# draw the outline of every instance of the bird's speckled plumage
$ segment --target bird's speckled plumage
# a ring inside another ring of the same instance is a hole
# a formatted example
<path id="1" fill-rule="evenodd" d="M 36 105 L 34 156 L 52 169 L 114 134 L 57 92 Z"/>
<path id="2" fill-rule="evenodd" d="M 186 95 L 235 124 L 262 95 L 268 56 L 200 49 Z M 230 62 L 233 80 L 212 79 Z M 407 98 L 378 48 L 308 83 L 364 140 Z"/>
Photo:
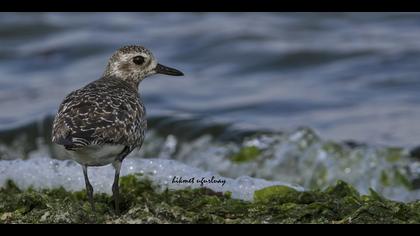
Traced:
<path id="1" fill-rule="evenodd" d="M 75 149 L 94 144 L 119 144 L 127 146 L 131 150 L 142 145 L 147 125 L 145 114 L 145 108 L 136 89 L 125 81 L 115 77 L 105 77 L 91 83 L 84 87 L 69 94 L 64 100 L 60 107 L 53 124 L 53 142 L 63 145 L 68 149 Z"/>

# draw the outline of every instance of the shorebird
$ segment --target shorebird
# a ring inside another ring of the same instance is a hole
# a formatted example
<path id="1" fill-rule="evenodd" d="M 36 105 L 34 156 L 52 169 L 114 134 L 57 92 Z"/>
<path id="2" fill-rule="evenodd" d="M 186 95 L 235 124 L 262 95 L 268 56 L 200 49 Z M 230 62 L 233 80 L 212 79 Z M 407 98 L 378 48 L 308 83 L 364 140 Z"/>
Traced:
<path id="1" fill-rule="evenodd" d="M 163 74 L 175 76 L 183 76 L 181 71 L 159 64 L 151 52 L 142 46 L 124 46 L 116 51 L 110 58 L 102 77 L 77 90 L 72 92 L 66 96 L 60 106 L 53 122 L 52 141 L 64 150 L 67 155 L 82 166 L 88 198 L 93 211 L 95 211 L 93 196 L 93 188 L 89 180 L 87 170 L 89 166 L 101 166 L 112 164 L 115 169 L 115 175 L 112 187 L 113 197 L 115 204 L 115 213 L 120 214 L 119 180 L 120 170 L 124 158 L 136 148 L 141 148 L 147 126 L 145 107 L 139 94 L 139 85 L 142 80 L 149 76 L 156 74 Z"/>

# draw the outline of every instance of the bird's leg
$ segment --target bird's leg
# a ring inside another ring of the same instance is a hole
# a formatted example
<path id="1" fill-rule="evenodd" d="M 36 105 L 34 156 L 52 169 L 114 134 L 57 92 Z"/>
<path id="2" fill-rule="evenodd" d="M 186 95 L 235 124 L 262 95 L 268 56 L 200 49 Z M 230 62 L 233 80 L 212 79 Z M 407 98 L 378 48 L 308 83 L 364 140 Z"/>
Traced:
<path id="1" fill-rule="evenodd" d="M 89 181 L 88 175 L 87 172 L 87 165 L 83 165 L 83 170 L 86 187 L 86 190 L 88 197 L 90 203 L 93 211 L 95 212 L 95 208 L 93 196 L 93 188 Z"/>
<path id="2" fill-rule="evenodd" d="M 113 166 L 115 169 L 115 174 L 113 186 L 112 185 L 113 196 L 115 204 L 115 210 L 116 214 L 120 215 L 120 210 L 119 205 L 120 201 L 119 190 L 119 178 L 122 161 L 119 159 L 118 159 L 113 162 Z"/>

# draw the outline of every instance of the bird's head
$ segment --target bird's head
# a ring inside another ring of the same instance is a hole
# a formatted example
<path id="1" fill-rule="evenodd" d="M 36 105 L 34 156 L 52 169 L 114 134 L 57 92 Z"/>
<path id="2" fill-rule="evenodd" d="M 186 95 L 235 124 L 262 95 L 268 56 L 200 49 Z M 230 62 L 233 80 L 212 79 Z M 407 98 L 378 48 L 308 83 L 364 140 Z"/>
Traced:
<path id="1" fill-rule="evenodd" d="M 182 72 L 173 68 L 168 67 L 158 63 L 156 59 L 151 52 L 147 49 L 141 46 L 124 46 L 116 51 L 110 58 L 104 74 L 104 76 L 109 77 L 114 76 L 126 81 L 137 85 L 145 78 L 152 75 L 157 74 L 163 74 L 175 76 L 181 76 L 184 74 Z"/>

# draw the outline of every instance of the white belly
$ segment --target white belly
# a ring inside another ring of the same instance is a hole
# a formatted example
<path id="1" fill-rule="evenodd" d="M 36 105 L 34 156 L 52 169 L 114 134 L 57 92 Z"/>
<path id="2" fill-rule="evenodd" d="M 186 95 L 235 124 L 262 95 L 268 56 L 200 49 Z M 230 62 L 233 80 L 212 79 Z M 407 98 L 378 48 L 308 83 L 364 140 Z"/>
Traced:
<path id="1" fill-rule="evenodd" d="M 108 145 L 90 145 L 80 149 L 73 151 L 69 150 L 65 150 L 66 155 L 70 158 L 83 165 L 94 166 L 101 166 L 110 164 L 115 161 L 115 160 L 125 147 L 124 145 Z"/>

